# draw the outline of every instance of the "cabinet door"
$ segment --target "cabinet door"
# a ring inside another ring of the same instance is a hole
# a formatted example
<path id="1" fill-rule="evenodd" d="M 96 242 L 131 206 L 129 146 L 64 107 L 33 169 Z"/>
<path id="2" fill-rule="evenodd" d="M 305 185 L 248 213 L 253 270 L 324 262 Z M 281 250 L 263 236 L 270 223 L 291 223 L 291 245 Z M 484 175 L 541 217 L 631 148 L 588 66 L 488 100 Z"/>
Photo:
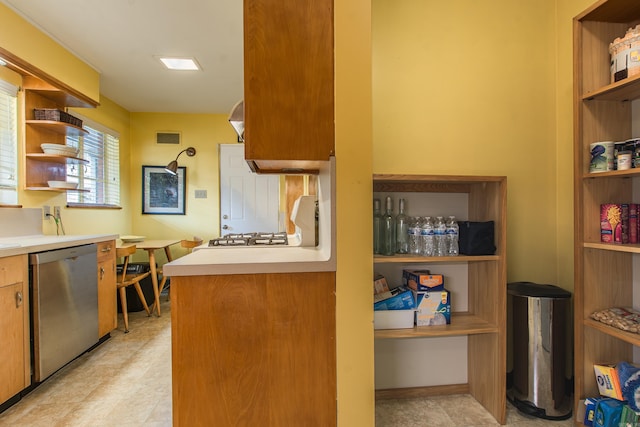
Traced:
<path id="1" fill-rule="evenodd" d="M 115 241 L 103 242 L 98 244 L 98 321 L 99 338 L 106 335 L 117 327 L 116 276 Z"/>
<path id="2" fill-rule="evenodd" d="M 24 301 L 23 282 L 1 287 L 0 288 L 0 335 L 0 376 L 0 403 L 4 402 L 25 388 L 25 349 L 24 345 L 26 328 L 24 326 Z"/>
<path id="3" fill-rule="evenodd" d="M 334 272 L 319 272 L 314 273 L 268 274 L 172 277 L 172 326 L 173 425 L 177 426 L 210 425 L 314 426 L 330 427 L 336 424 L 335 274 Z M 207 405 L 198 404 L 206 395 Z"/>
<path id="4" fill-rule="evenodd" d="M 244 102 L 245 124 L 245 156 L 247 160 L 287 160 L 290 166 L 296 166 L 295 161 L 328 160 L 334 149 L 333 1 L 329 0 L 302 0 L 294 2 L 284 2 L 273 0 L 244 0 L 245 95 Z"/>

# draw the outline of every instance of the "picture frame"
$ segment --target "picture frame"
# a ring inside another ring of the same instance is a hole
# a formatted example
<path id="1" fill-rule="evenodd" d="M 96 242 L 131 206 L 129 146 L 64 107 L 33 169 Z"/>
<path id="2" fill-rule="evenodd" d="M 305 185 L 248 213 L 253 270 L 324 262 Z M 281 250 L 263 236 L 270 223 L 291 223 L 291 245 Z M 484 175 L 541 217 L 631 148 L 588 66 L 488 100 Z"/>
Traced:
<path id="1" fill-rule="evenodd" d="M 172 175 L 166 171 L 164 166 L 145 166 L 142 166 L 142 214 L 149 214 L 176 215 L 185 215 L 186 189 L 185 181 L 186 173 L 186 167 L 178 167 L 177 175 Z"/>

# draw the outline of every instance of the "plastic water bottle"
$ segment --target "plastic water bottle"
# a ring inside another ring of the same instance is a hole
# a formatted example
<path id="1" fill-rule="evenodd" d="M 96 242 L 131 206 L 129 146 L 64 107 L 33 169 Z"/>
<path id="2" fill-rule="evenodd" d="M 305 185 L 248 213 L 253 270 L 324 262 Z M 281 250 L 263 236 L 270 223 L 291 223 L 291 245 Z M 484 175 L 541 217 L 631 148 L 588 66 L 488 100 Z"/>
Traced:
<path id="1" fill-rule="evenodd" d="M 382 222 L 381 205 L 379 199 L 374 199 L 373 226 L 373 250 L 374 254 L 381 254 L 382 250 Z"/>
<path id="2" fill-rule="evenodd" d="M 457 256 L 459 253 L 459 245 L 458 241 L 459 235 L 459 227 L 457 222 L 454 216 L 449 216 L 446 225 L 447 256 Z"/>
<path id="3" fill-rule="evenodd" d="M 408 233 L 409 223 L 408 224 L 409 218 L 404 214 L 405 206 L 405 199 L 400 198 L 399 201 L 399 212 L 396 218 L 396 253 L 401 254 L 407 254 L 409 251 L 409 237 Z"/>
<path id="4" fill-rule="evenodd" d="M 395 255 L 396 241 L 395 230 L 396 232 L 395 218 L 393 215 L 393 202 L 391 197 L 387 195 L 385 205 L 386 209 L 382 219 L 382 227 L 383 231 L 382 236 L 382 255 Z"/>
<path id="5" fill-rule="evenodd" d="M 446 245 L 446 225 L 444 220 L 442 216 L 437 216 L 434 226 L 435 244 L 434 256 L 446 256 L 447 252 Z"/>
<path id="6" fill-rule="evenodd" d="M 409 254 L 415 255 L 419 255 L 421 250 L 420 243 L 420 235 L 421 231 L 420 218 L 418 217 L 413 217 L 410 219 L 408 232 L 409 238 Z"/>
<path id="7" fill-rule="evenodd" d="M 424 217 L 421 226 L 421 249 L 420 254 L 424 256 L 434 256 L 434 240 L 435 236 L 433 223 L 431 217 Z"/>

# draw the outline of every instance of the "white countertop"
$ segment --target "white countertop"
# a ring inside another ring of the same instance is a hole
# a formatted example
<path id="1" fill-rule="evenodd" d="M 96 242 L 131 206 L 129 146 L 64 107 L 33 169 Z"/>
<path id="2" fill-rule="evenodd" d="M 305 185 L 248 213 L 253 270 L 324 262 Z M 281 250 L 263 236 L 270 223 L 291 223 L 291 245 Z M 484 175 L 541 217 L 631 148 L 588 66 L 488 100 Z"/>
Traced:
<path id="1" fill-rule="evenodd" d="M 204 248 L 177 259 L 163 266 L 163 271 L 169 276 L 192 276 L 238 274 L 275 273 L 336 271 L 336 261 L 331 252 L 320 250 L 314 247 L 277 246 Z"/>
<path id="2" fill-rule="evenodd" d="M 68 247 L 105 241 L 110 240 L 114 240 L 118 238 L 118 234 L 77 235 L 65 235 L 61 236 L 55 235 L 45 235 L 40 234 L 36 235 L 5 237 L 0 238 L 0 257 L 26 254 L 44 251 L 60 249 Z"/>

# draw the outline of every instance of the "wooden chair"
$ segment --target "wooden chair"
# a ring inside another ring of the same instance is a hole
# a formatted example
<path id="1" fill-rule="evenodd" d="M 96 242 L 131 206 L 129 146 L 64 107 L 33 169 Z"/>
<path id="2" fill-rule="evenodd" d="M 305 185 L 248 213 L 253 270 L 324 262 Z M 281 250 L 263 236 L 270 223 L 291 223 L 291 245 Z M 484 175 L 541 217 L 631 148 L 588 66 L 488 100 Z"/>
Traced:
<path id="1" fill-rule="evenodd" d="M 133 285 L 148 316 L 152 315 L 140 285 L 140 281 L 150 275 L 149 271 L 137 274 L 127 274 L 127 268 L 129 264 L 129 260 L 131 255 L 136 252 L 136 245 L 132 245 L 120 248 L 116 248 L 116 256 L 118 259 L 123 258 L 123 265 L 122 272 L 117 275 L 117 288 L 119 293 L 125 328 L 125 333 L 129 333 L 128 322 L 128 314 L 126 292 L 126 287 Z"/>
<path id="2" fill-rule="evenodd" d="M 203 240 L 201 239 L 187 240 L 189 239 L 184 239 L 180 242 L 182 247 L 187 249 L 187 253 L 191 253 L 193 248 L 202 244 Z M 162 268 L 158 269 L 159 274 L 162 274 L 162 278 L 160 283 L 158 287 L 161 294 L 164 289 L 167 281 L 167 276 L 162 273 Z"/>

